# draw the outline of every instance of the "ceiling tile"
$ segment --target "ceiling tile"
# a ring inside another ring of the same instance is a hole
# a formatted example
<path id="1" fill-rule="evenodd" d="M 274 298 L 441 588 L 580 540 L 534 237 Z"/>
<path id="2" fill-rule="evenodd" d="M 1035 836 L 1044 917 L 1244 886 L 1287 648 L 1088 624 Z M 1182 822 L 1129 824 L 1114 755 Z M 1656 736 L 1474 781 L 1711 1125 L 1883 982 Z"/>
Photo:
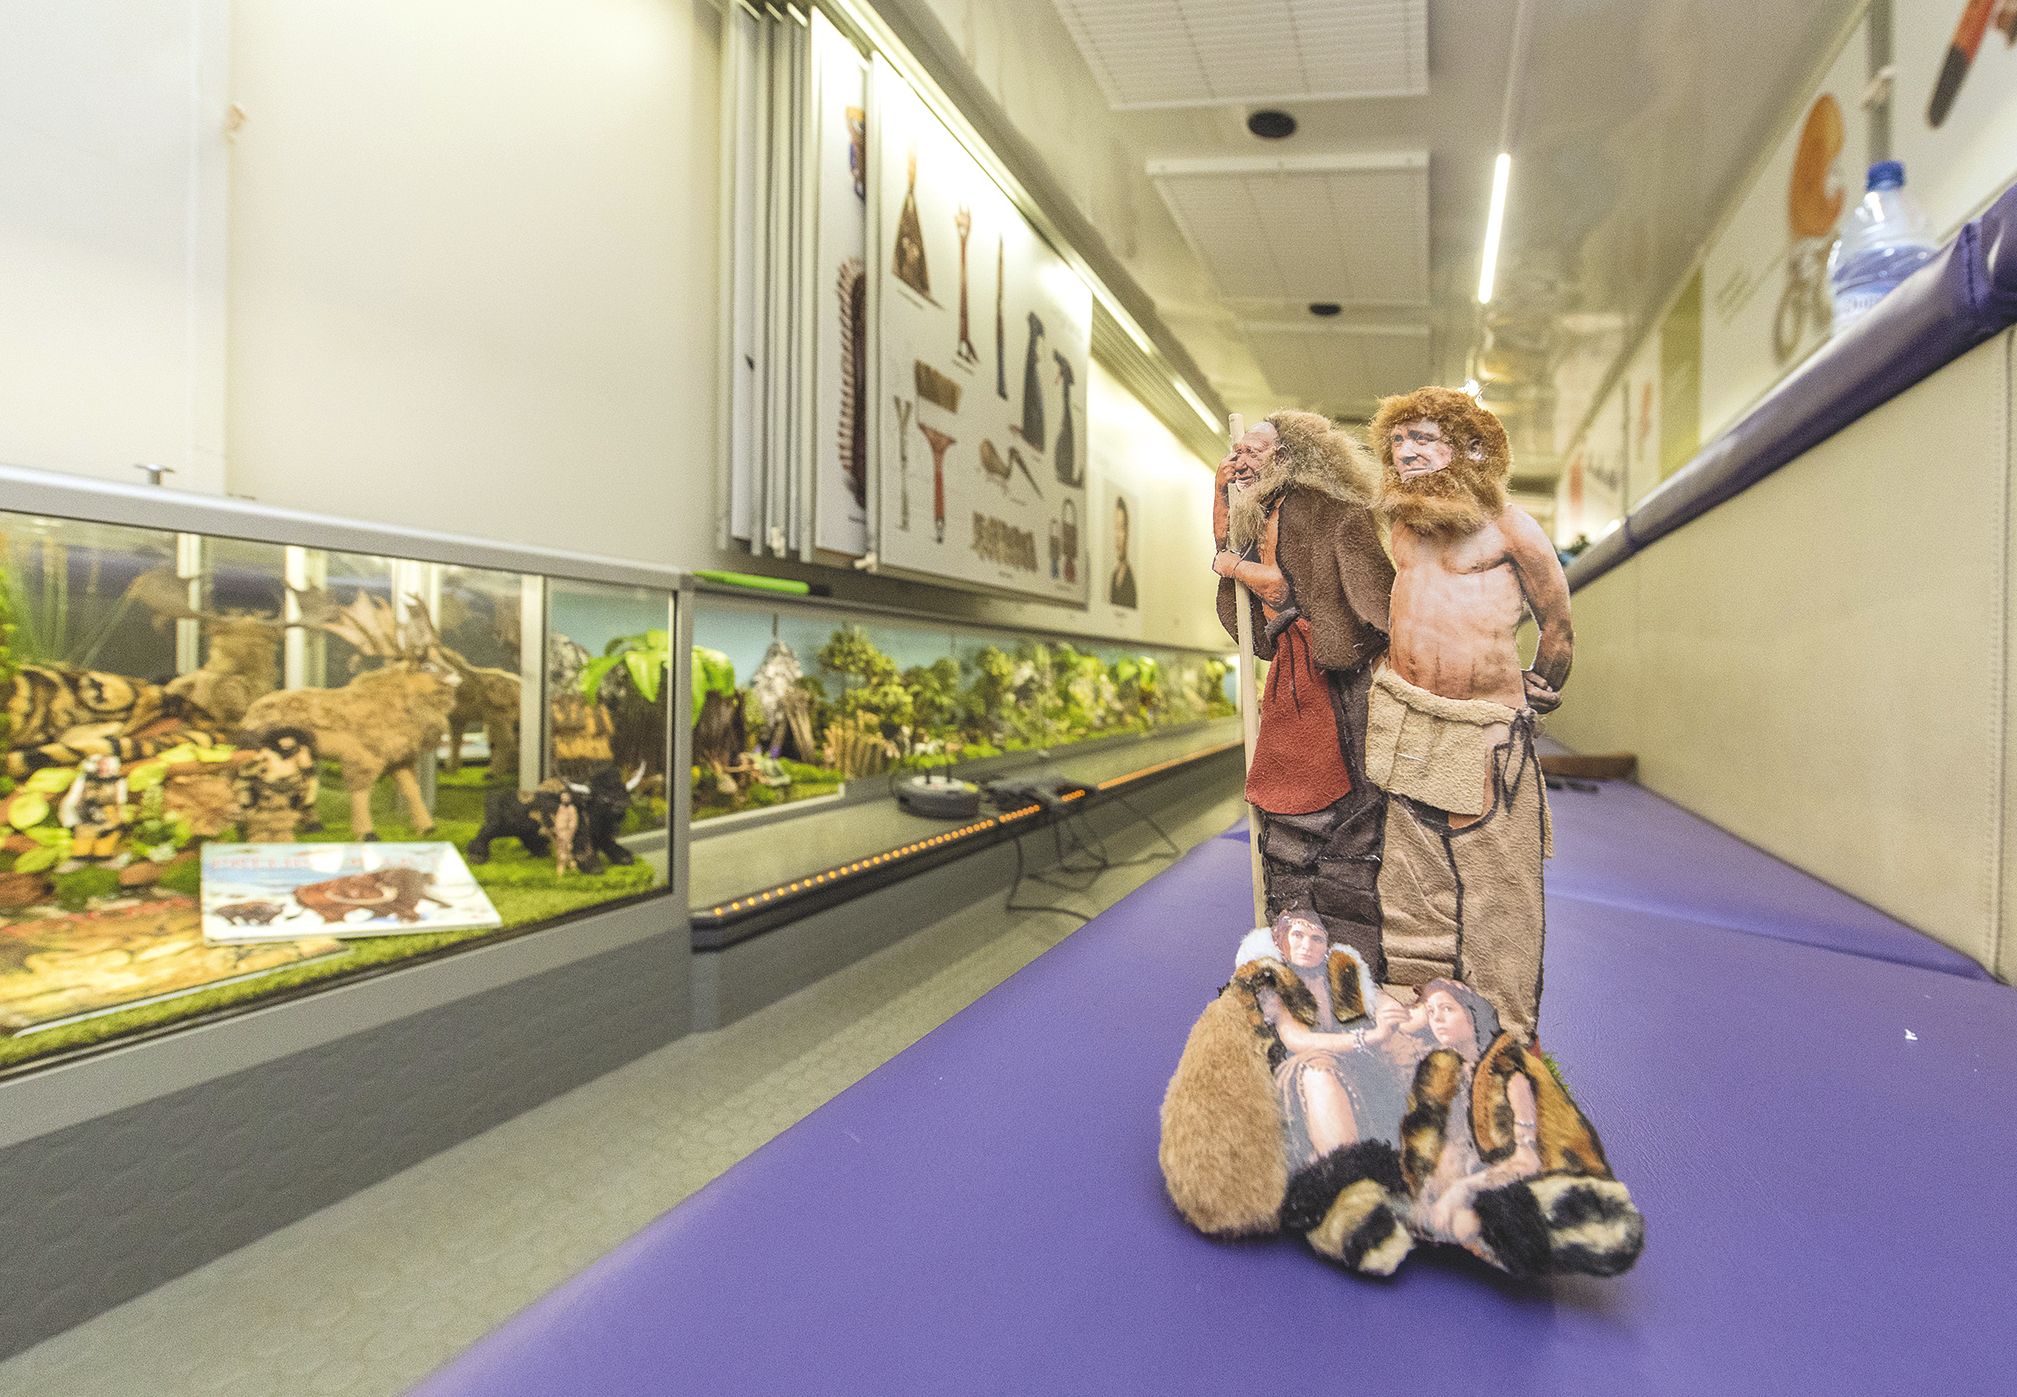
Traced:
<path id="1" fill-rule="evenodd" d="M 1429 300 L 1429 223 L 1427 154 L 1411 152 L 1391 155 L 1321 157 L 1298 160 L 1223 158 L 1152 161 L 1147 168 L 1178 224 L 1224 298 L 1298 304 L 1330 300 L 1346 306 L 1420 306 Z"/>
<path id="2" fill-rule="evenodd" d="M 1352 326 L 1333 327 L 1317 323 L 1243 321 L 1239 326 L 1274 392 L 1287 404 L 1354 419 L 1368 416 L 1378 397 L 1410 390 L 1428 381 L 1431 374 L 1431 340 L 1428 328 L 1422 325 Z"/>

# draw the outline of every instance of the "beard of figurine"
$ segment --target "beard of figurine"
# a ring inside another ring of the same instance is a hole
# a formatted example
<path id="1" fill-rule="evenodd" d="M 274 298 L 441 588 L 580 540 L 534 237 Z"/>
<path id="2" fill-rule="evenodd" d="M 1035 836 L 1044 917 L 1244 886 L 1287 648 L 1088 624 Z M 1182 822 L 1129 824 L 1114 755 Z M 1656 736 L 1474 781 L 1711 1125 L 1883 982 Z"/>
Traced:
<path id="1" fill-rule="evenodd" d="M 1382 400 L 1367 433 L 1378 449 L 1380 468 L 1377 508 L 1381 516 L 1428 536 L 1448 538 L 1474 533 L 1506 509 L 1506 482 L 1510 474 L 1510 449 L 1504 429 L 1495 416 L 1462 391 L 1429 387 Z M 1391 439 L 1394 426 L 1421 420 L 1435 422 L 1452 449 L 1448 467 L 1405 478 L 1396 466 Z"/>
<path id="2" fill-rule="evenodd" d="M 1375 493 L 1376 467 L 1362 444 L 1320 414 L 1298 411 L 1281 411 L 1264 420 L 1275 432 L 1276 443 L 1263 465 L 1241 489 L 1231 492 L 1228 516 L 1229 547 L 1241 552 L 1260 535 L 1269 512 L 1289 486 L 1305 486 L 1351 504 L 1371 504 Z"/>

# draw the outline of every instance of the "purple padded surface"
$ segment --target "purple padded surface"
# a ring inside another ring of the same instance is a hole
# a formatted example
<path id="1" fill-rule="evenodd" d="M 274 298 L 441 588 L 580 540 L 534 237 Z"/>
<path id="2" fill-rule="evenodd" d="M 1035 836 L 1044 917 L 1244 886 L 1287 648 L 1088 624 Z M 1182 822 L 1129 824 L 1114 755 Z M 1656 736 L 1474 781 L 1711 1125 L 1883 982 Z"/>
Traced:
<path id="1" fill-rule="evenodd" d="M 1550 903 L 1569 898 L 1665 913 L 1685 920 L 1983 980 L 1994 979 L 1977 962 L 1848 894 L 1768 854 L 1634 783 L 1606 780 L 1592 793 L 1563 788 L 1548 795 L 1557 830 L 1557 854 L 1547 867 Z M 1244 843 L 1248 835 L 1243 820 L 1219 838 Z"/>
<path id="2" fill-rule="evenodd" d="M 1638 551 L 1752 485 L 1990 337 L 2017 322 L 2017 187 L 2012 187 L 1922 268 L 1845 333 L 1832 339 L 1790 375 L 1763 402 L 1641 502 L 1618 529 L 1576 559 L 1567 572 L 1572 588 L 1588 584 Z"/>
<path id="3" fill-rule="evenodd" d="M 1246 854 L 1230 840 L 1210 839 L 1098 920 L 503 1327 L 423 1385 L 426 1397 L 691 1392 L 867 1393 L 1310 1390 L 1499 1393 L 1976 1391 L 2005 1375 L 2017 1204 L 2004 1167 L 2017 1143 L 2017 996 L 2003 987 L 1572 898 L 1554 905 L 1542 1029 L 1648 1218 L 1648 1251 L 1635 1271 L 1618 1280 L 1515 1286 L 1458 1254 L 1417 1254 L 1391 1284 L 1340 1273 L 1289 1240 L 1216 1244 L 1191 1233 L 1164 1198 L 1156 1165 L 1157 1105 L 1190 1023 L 1225 977 L 1248 904 Z"/>
<path id="4" fill-rule="evenodd" d="M 1549 798 L 1556 825 L 1557 854 L 1546 870 L 1550 904 L 1568 898 L 1665 913 L 1683 919 L 1981 980 L 1994 979 L 1980 964 L 1858 899 L 1774 857 L 1633 783 L 1599 782 L 1597 792 L 1550 791 Z"/>

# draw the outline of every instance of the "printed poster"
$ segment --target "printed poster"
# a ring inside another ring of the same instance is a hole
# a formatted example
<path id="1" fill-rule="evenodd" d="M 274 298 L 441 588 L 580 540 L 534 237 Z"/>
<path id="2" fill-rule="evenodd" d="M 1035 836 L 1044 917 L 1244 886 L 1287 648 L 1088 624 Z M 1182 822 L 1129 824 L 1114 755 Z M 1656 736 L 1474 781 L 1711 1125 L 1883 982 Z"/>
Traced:
<path id="1" fill-rule="evenodd" d="M 1868 20 L 1856 27 L 1790 130 L 1783 133 L 1766 166 L 1708 249 L 1704 264 L 1704 307 L 1702 357 L 1702 427 L 1711 438 L 1737 419 L 1828 338 L 1832 318 L 1827 261 L 1842 225 L 1860 197 L 1870 156 L 1869 119 L 1860 102 L 1868 79 Z"/>
<path id="2" fill-rule="evenodd" d="M 874 530 L 879 563 L 885 569 L 1084 606 L 1091 592 L 1087 422 L 1092 296 L 1084 280 L 1041 239 L 984 170 L 891 68 L 878 58 L 872 69 L 868 110 L 873 404 L 878 465 Z"/>
<path id="3" fill-rule="evenodd" d="M 361 842 L 298 844 L 207 844 L 202 851 L 202 930 L 211 943 L 246 943 L 312 937 L 355 937 L 498 927 L 502 920 L 454 846 L 445 842 Z"/>
<path id="4" fill-rule="evenodd" d="M 1893 154 L 1906 164 L 1907 186 L 1928 216 L 1936 239 L 1943 241 L 2017 177 L 2017 0 L 1893 0 L 1893 58 L 1896 74 L 1891 110 Z"/>

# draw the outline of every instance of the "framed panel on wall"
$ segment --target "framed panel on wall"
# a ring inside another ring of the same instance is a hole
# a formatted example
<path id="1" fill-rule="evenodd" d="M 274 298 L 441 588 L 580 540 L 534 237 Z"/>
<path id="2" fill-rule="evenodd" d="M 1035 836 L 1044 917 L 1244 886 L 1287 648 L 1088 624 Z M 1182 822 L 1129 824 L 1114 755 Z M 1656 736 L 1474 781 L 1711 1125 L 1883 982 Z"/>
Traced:
<path id="1" fill-rule="evenodd" d="M 867 183 L 867 61 L 820 11 L 811 18 L 812 168 L 815 196 L 813 259 L 808 289 L 814 356 L 809 498 L 812 507 L 811 556 L 859 557 L 867 551 L 870 468 L 868 284 L 865 250 Z"/>
<path id="2" fill-rule="evenodd" d="M 881 567 L 934 580 L 1084 605 L 1089 594 L 1087 410 L 1092 295 L 1084 280 L 1037 234 L 996 183 L 894 70 L 878 56 L 872 64 L 868 107 L 871 358 L 871 410 L 878 468 L 872 528 Z"/>

